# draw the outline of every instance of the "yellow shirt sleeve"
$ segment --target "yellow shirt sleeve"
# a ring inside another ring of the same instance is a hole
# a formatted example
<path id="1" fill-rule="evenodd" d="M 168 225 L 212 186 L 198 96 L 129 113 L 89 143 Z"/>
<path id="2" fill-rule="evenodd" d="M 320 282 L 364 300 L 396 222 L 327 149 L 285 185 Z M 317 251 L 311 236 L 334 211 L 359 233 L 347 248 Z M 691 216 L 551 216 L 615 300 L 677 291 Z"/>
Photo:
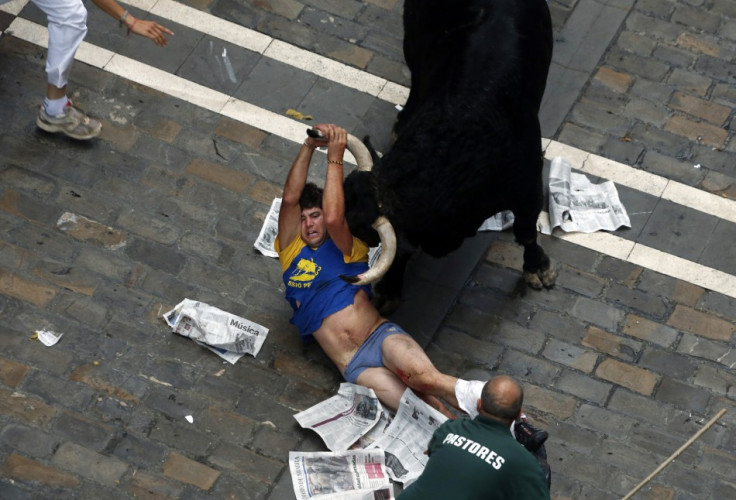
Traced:
<path id="1" fill-rule="evenodd" d="M 346 254 L 344 257 L 344 263 L 359 262 L 367 262 L 368 258 L 369 247 L 361 240 L 356 237 L 353 237 L 353 242 L 351 255 L 347 256 Z"/>
<path id="2" fill-rule="evenodd" d="M 278 236 L 277 236 L 274 242 L 274 248 L 278 254 L 279 260 L 281 266 L 282 272 L 286 271 L 293 260 L 299 253 L 305 244 L 300 236 L 295 237 L 282 251 L 280 243 Z"/>

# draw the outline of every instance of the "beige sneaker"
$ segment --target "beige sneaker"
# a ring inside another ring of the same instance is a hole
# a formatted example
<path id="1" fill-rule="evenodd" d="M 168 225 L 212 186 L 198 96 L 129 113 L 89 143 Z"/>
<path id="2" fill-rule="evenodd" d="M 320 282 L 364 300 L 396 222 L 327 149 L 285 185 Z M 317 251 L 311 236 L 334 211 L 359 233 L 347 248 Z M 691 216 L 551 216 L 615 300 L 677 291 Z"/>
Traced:
<path id="1" fill-rule="evenodd" d="M 71 101 L 64 108 L 63 113 L 56 116 L 51 116 L 46 113 L 44 107 L 41 106 L 36 122 L 38 127 L 50 133 L 62 132 L 73 139 L 86 140 L 96 137 L 101 132 L 102 126 L 101 122 L 89 117 L 71 105 Z"/>

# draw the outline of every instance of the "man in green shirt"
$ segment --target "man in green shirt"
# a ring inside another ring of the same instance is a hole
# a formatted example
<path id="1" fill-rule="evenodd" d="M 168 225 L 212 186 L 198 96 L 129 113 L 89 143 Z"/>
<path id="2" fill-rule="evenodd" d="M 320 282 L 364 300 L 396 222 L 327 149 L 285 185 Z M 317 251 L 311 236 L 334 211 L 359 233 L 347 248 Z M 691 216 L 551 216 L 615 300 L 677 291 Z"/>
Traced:
<path id="1" fill-rule="evenodd" d="M 471 420 L 466 418 L 445 421 L 434 433 L 429 445 L 428 454 L 430 458 L 422 475 L 399 496 L 400 500 L 427 499 L 479 500 L 498 499 L 550 499 L 549 488 L 541 467 L 536 458 L 511 435 L 510 425 L 520 417 L 523 399 L 523 389 L 513 378 L 506 376 L 496 376 L 486 383 L 477 404 L 478 416 Z"/>

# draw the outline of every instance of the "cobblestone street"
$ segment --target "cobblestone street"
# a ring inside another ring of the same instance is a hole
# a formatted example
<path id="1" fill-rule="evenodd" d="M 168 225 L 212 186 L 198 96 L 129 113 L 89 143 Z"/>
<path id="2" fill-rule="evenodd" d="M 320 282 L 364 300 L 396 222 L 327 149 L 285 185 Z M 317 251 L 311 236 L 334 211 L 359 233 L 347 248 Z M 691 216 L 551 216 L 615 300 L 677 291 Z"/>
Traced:
<path id="1" fill-rule="evenodd" d="M 397 106 L 407 96 L 411 78 L 402 58 L 402 0 L 125 0 L 124 5 L 140 18 L 156 20 L 176 32 L 165 48 L 131 35 L 89 1 L 88 35 L 73 67 L 69 89 L 76 104 L 103 122 L 102 136 L 86 143 L 39 131 L 34 124 L 44 85 L 46 18 L 31 2 L 17 0 L 0 6 L 0 396 L 0 499 L 114 499 L 141 498 L 294 499 L 288 451 L 325 451 L 319 436 L 298 426 L 293 415 L 335 394 L 342 377 L 316 344 L 303 347 L 284 299 L 280 265 L 252 248 L 273 199 L 278 196 L 305 129 L 314 123 L 335 122 L 359 137 L 370 133 L 378 150 L 387 150 Z M 522 251 L 509 231 L 480 233 L 442 260 L 419 255 L 410 262 L 405 299 L 392 317 L 419 341 L 440 370 L 459 377 L 484 379 L 496 373 L 511 374 L 524 385 L 526 412 L 535 426 L 547 429 L 553 499 L 621 499 L 724 407 L 726 414 L 636 495 L 635 500 L 736 499 L 736 121 L 736 0 L 549 0 L 555 32 L 555 51 L 541 114 L 546 161 L 561 155 L 594 182 L 614 180 L 633 227 L 587 235 L 557 232 L 539 239 L 561 273 L 554 289 L 529 291 L 522 281 Z M 230 364 L 186 338 L 171 333 L 161 315 L 186 298 L 199 300 L 267 327 L 270 331 L 260 354 Z M 40 328 L 64 333 L 58 344 L 47 348 L 33 337 Z M 315 160 L 309 179 L 323 182 L 326 166 Z M 314 118 L 300 121 L 286 115 L 291 109 Z"/>

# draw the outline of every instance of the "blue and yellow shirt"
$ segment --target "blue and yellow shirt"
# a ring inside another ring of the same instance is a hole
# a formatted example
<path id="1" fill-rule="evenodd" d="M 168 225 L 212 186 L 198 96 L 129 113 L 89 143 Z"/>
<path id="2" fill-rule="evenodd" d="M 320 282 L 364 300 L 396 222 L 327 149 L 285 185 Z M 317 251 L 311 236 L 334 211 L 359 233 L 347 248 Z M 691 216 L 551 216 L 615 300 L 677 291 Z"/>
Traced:
<path id="1" fill-rule="evenodd" d="M 312 333 L 320 327 L 324 318 L 353 304 L 355 295 L 359 289 L 363 289 L 372 297 L 370 285 L 356 286 L 341 280 L 340 275 L 355 275 L 365 272 L 368 268 L 368 247 L 362 240 L 353 237 L 352 255 L 343 255 L 331 239 L 327 239 L 323 244 L 316 248 L 312 248 L 305 244 L 301 237 L 297 237 L 285 248 L 281 250 L 278 238 L 274 241 L 274 247 L 278 253 L 286 289 L 285 297 L 290 304 L 294 312 L 290 322 L 297 326 L 303 341 L 311 340 Z"/>

